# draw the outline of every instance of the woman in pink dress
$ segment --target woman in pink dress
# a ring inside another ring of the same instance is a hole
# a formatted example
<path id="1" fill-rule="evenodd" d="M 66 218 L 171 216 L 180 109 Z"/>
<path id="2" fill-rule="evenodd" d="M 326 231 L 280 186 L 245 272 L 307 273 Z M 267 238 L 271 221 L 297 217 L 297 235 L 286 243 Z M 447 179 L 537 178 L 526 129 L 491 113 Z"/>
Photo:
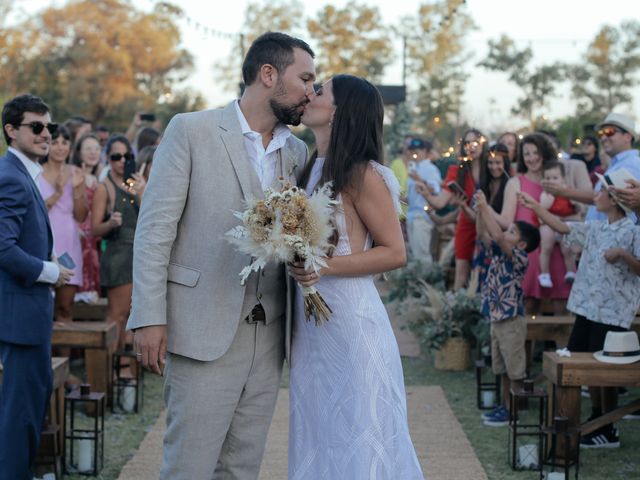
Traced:
<path id="1" fill-rule="evenodd" d="M 54 313 L 56 321 L 67 322 L 72 321 L 71 311 L 75 294 L 82 283 L 83 261 L 79 230 L 75 222 L 85 220 L 88 211 L 84 191 L 84 176 L 81 170 L 67 163 L 70 151 L 70 133 L 64 126 L 60 126 L 56 133 L 52 135 L 52 139 L 49 154 L 43 165 L 43 173 L 38 179 L 38 186 L 47 207 L 54 239 L 55 254 L 59 256 L 66 252 L 71 258 L 75 264 L 74 275 L 68 284 L 56 288 L 55 297 Z"/>
<path id="2" fill-rule="evenodd" d="M 98 185 L 97 177 L 98 173 L 101 149 L 98 138 L 90 132 L 78 139 L 75 145 L 72 160 L 73 164 L 84 171 L 84 186 L 89 212 L 83 222 L 79 222 L 83 259 L 83 280 L 80 292 L 87 292 L 94 291 L 100 296 L 100 268 L 98 248 L 100 238 L 91 234 L 91 208 L 93 197 Z"/>
<path id="3" fill-rule="evenodd" d="M 522 220 L 537 226 L 540 222 L 532 210 L 522 206 L 517 201 L 517 193 L 521 191 L 529 194 L 538 202 L 543 189 L 541 185 L 544 165 L 557 159 L 557 154 L 553 146 L 545 136 L 541 134 L 534 133 L 526 136 L 521 142 L 518 163 L 518 175 L 512 178 L 507 182 L 502 212 L 497 217 L 502 227 L 506 229 L 513 221 Z M 540 252 L 539 248 L 528 254 L 529 265 L 522 285 L 525 297 L 525 308 L 528 313 L 535 313 L 539 311 L 541 298 L 549 298 L 554 300 L 554 308 L 558 314 L 564 311 L 564 304 L 570 293 L 571 285 L 565 281 L 566 268 L 559 245 L 556 244 L 551 255 L 550 266 L 550 273 L 554 287 L 550 288 L 541 287 L 538 281 L 540 270 L 539 258 Z"/>

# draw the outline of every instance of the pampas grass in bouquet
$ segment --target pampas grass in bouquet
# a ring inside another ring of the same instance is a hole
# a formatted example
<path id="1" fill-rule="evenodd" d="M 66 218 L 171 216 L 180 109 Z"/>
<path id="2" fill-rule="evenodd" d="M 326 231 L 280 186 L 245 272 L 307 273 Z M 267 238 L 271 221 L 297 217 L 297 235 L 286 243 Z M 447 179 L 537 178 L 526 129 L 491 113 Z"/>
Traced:
<path id="1" fill-rule="evenodd" d="M 324 258 L 332 247 L 330 240 L 333 233 L 331 217 L 337 203 L 331 197 L 331 184 L 327 183 L 308 197 L 304 190 L 282 180 L 282 188 L 278 191 L 267 188 L 264 199 L 247 201 L 247 208 L 242 212 L 234 212 L 234 215 L 242 221 L 242 225 L 237 226 L 226 233 L 228 239 L 239 251 L 252 257 L 252 262 L 240 272 L 242 286 L 251 273 L 265 267 L 269 261 L 288 263 L 302 261 L 306 270 L 312 269 L 316 274 L 326 263 Z M 312 315 L 318 326 L 331 317 L 332 311 L 315 287 L 301 287 L 304 298 L 305 315 L 308 322 Z"/>

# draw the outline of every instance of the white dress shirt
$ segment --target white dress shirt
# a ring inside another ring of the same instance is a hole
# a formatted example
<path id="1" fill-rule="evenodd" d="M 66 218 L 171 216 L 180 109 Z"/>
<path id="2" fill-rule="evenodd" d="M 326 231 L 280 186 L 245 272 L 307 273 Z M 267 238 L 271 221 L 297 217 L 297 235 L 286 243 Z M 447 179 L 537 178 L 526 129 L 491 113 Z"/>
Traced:
<path id="1" fill-rule="evenodd" d="M 8 151 L 15 155 L 23 164 L 36 185 L 38 177 L 42 174 L 43 168 L 38 163 L 31 160 L 18 150 L 9 146 Z M 36 282 L 55 284 L 58 280 L 60 271 L 58 266 L 56 263 L 48 261 L 43 261 L 43 268 Z"/>
<path id="2" fill-rule="evenodd" d="M 325 161 L 325 157 L 317 157 L 310 173 L 309 179 L 307 183 L 306 191 L 308 195 L 311 195 L 315 189 L 322 175 L 322 172 Z"/>
<path id="3" fill-rule="evenodd" d="M 252 130 L 240 108 L 238 100 L 235 104 L 238 118 L 244 138 L 245 149 L 260 181 L 263 190 L 271 187 L 278 176 L 277 169 L 278 150 L 282 148 L 291 134 L 290 129 L 285 125 L 281 123 L 277 124 L 273 131 L 272 138 L 266 148 L 264 148 L 261 134 Z"/>

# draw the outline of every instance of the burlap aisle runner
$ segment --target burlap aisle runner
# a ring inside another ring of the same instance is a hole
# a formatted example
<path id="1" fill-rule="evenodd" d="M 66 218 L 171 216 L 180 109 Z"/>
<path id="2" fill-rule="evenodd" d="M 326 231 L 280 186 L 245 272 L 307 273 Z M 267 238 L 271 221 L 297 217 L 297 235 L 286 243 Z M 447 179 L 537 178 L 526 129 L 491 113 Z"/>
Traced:
<path id="1" fill-rule="evenodd" d="M 477 480 L 487 480 L 486 475 L 467 438 L 448 404 L 441 388 L 437 386 L 407 387 L 407 404 L 411 435 L 425 475 L 430 480 L 450 480 L 454 479 Z M 288 389 L 281 389 L 273 422 L 270 429 L 260 480 L 283 480 L 287 478 L 288 395 Z M 162 413 L 152 430 L 145 438 L 137 453 L 125 466 L 120 475 L 119 480 L 158 480 L 162 454 L 162 438 L 166 418 Z"/>

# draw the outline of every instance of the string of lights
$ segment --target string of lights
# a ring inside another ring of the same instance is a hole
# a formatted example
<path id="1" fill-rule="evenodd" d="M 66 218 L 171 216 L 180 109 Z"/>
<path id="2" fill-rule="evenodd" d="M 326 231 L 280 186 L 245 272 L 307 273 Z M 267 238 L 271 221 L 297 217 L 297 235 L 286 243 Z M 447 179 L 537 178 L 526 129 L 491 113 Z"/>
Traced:
<path id="1" fill-rule="evenodd" d="M 220 31 L 203 23 L 198 19 L 186 14 L 182 8 L 177 8 L 169 2 L 158 0 L 148 0 L 148 3 L 157 8 L 163 9 L 167 12 L 173 12 L 188 28 L 192 28 L 197 32 L 210 37 L 219 39 L 236 40 L 243 36 L 243 33 L 239 32 Z M 585 44 L 591 41 L 587 39 L 572 39 L 566 38 L 544 39 L 535 39 L 514 38 L 513 40 L 518 43 L 535 44 L 571 44 L 576 47 L 579 44 Z M 460 8 L 465 6 L 467 0 L 461 0 L 456 4 L 440 19 L 439 26 L 441 27 L 452 20 Z"/>
<path id="2" fill-rule="evenodd" d="M 165 12 L 174 14 L 177 18 L 185 23 L 187 27 L 192 28 L 197 32 L 212 38 L 232 40 L 236 40 L 244 35 L 240 32 L 234 33 L 221 31 L 213 28 L 201 22 L 200 20 L 186 14 L 183 9 L 168 2 L 156 0 L 148 0 L 148 2 L 158 9 Z"/>

